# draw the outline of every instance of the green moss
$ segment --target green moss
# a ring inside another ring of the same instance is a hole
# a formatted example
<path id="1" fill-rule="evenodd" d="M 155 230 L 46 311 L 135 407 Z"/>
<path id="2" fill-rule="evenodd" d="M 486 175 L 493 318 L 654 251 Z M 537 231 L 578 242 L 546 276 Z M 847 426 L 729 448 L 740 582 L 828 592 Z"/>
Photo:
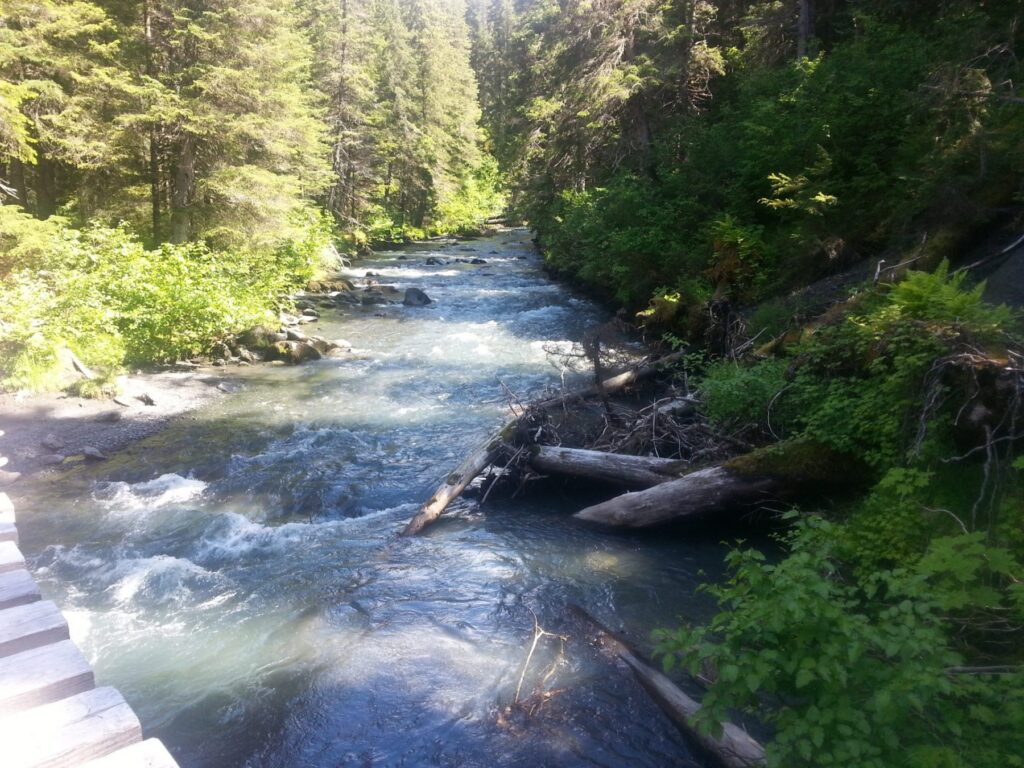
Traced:
<path id="1" fill-rule="evenodd" d="M 725 467 L 738 474 L 748 477 L 774 477 L 787 479 L 801 485 L 819 484 L 833 486 L 837 484 L 857 485 L 866 483 L 871 476 L 864 464 L 856 459 L 833 450 L 812 440 L 794 439 L 759 449 L 726 462 Z"/>

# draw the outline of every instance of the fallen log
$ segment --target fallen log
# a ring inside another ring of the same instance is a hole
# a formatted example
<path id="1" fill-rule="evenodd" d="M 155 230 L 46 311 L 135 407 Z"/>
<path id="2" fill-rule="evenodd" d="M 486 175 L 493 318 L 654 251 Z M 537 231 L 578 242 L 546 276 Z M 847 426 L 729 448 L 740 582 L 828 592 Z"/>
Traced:
<path id="1" fill-rule="evenodd" d="M 636 528 L 649 527 L 692 516 L 735 508 L 822 488 L 858 484 L 869 476 L 863 465 L 811 441 L 792 440 L 763 448 L 714 466 L 691 472 L 676 480 L 659 484 L 645 490 L 627 493 L 582 510 L 574 516 L 579 519 L 604 525 Z"/>
<path id="2" fill-rule="evenodd" d="M 632 488 L 649 488 L 678 478 L 688 465 L 677 460 L 619 454 L 580 449 L 545 446 L 534 446 L 529 460 L 531 467 L 542 474 L 553 474 L 599 481 Z"/>
<path id="3" fill-rule="evenodd" d="M 657 485 L 642 491 L 626 493 L 602 503 L 585 508 L 574 516 L 579 519 L 606 525 L 636 528 L 652 526 L 680 518 L 750 503 L 765 498 L 779 487 L 774 478 L 747 478 L 719 465 L 693 472 L 678 479 Z"/>
<path id="4" fill-rule="evenodd" d="M 450 474 L 402 531 L 403 536 L 416 535 L 438 518 L 451 502 L 455 500 L 478 475 L 497 458 L 508 438 L 512 436 L 530 410 L 504 425 L 484 442 L 478 445 L 455 471 Z M 601 383 L 570 393 L 549 398 L 533 405 L 531 410 L 535 412 L 548 410 L 603 393 L 610 394 L 623 390 L 634 384 L 659 372 L 666 366 L 682 358 L 682 353 L 675 353 L 607 379 Z"/>
<path id="5" fill-rule="evenodd" d="M 578 606 L 571 605 L 570 610 L 591 627 L 603 648 L 626 663 L 642 686 L 686 737 L 697 743 L 701 749 L 716 759 L 726 768 L 749 768 L 766 764 L 764 747 L 740 727 L 728 721 L 723 723 L 722 734 L 716 738 L 696 728 L 694 720 L 702 705 L 688 695 L 666 676 L 646 662 L 623 640 Z"/>

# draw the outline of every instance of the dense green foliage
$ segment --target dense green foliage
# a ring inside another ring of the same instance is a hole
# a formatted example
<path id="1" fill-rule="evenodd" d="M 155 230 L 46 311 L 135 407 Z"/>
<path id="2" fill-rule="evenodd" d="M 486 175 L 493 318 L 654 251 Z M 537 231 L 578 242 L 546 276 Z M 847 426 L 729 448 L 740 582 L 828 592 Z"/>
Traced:
<path id="1" fill-rule="evenodd" d="M 707 415 L 722 428 L 743 428 L 752 439 L 775 437 L 808 439 L 868 467 L 875 484 L 862 499 L 825 513 L 829 519 L 794 517 L 794 530 L 782 537 L 783 559 L 771 563 L 758 551 L 734 551 L 729 559 L 733 578 L 709 589 L 723 610 L 709 625 L 660 633 L 660 648 L 670 669 L 678 660 L 696 670 L 712 662 L 719 674 L 706 699 L 705 721 L 710 727 L 734 707 L 765 717 L 777 730 L 769 750 L 773 766 L 997 766 L 1018 764 L 1024 744 L 1024 645 L 1024 590 L 1019 578 L 1024 560 L 1024 492 L 1011 438 L 997 423 L 970 426 L 967 414 L 983 400 L 984 350 L 1003 350 L 1012 320 L 1008 310 L 983 303 L 980 287 L 970 289 L 943 264 L 933 273 L 913 272 L 898 285 L 872 289 L 856 298 L 849 311 L 780 355 L 751 363 L 712 363 L 701 384 Z M 1009 665 L 993 674 L 949 670 Z M 997 418 L 1015 419 L 1014 404 Z"/>
<path id="2" fill-rule="evenodd" d="M 510 172 L 517 206 L 538 230 L 551 264 L 608 296 L 640 309 L 657 289 L 681 293 L 685 306 L 713 296 L 747 304 L 845 265 L 860 254 L 877 253 L 918 228 L 969 230 L 1022 191 L 1024 113 L 1011 85 L 1020 80 L 1021 8 L 1011 1 L 948 0 L 934 5 L 867 0 L 555 2 L 551 0 L 515 3 L 483 0 L 477 4 L 482 99 L 498 155 Z M 803 32 L 797 18 L 802 10 L 811 18 Z"/>
<path id="3" fill-rule="evenodd" d="M 280 298 L 315 270 L 330 267 L 331 237 L 353 247 L 378 239 L 477 229 L 502 206 L 497 168 L 484 149 L 463 0 L 292 0 L 288 2 L 221 0 L 5 0 L 0 7 L 0 324 L 0 384 L 8 388 L 53 386 L 62 348 L 66 346 L 88 364 L 112 373 L 120 363 L 168 360 L 206 350 L 214 341 L 277 308 Z"/>

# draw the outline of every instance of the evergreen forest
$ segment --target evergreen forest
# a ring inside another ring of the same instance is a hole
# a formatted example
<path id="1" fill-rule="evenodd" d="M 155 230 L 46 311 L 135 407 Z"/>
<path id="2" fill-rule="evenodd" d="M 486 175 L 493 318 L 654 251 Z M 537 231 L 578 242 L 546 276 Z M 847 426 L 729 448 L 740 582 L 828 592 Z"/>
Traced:
<path id="1" fill-rule="evenodd" d="M 188 359 L 290 307 L 291 293 L 380 245 L 442 236 L 478 236 L 498 222 L 529 226 L 551 274 L 602 302 L 653 346 L 675 352 L 709 425 L 777 474 L 847 481 L 842 493 L 782 511 L 772 551 L 740 544 L 729 556 L 727 581 L 705 587 L 721 610 L 704 624 L 681 627 L 670 614 L 653 642 L 666 671 L 709 678 L 699 722 L 712 735 L 737 715 L 760 724 L 770 766 L 858 768 L 1004 768 L 1024 765 L 1024 349 L 1021 332 L 1024 285 L 985 286 L 993 255 L 1014 255 L 1024 228 L 1024 6 L 1017 0 L 0 0 L 0 388 L 10 392 L 66 387 L 66 351 L 100 376 L 69 385 L 79 394 L 107 397 L 111 380 L 124 369 Z"/>

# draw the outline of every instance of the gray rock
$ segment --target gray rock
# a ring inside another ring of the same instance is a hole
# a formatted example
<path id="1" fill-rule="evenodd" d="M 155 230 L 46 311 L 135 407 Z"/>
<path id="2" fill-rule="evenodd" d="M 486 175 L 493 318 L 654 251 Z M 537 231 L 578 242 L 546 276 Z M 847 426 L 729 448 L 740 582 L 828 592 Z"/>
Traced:
<path id="1" fill-rule="evenodd" d="M 302 309 L 302 315 L 305 317 L 320 318 L 320 313 L 315 309 L 311 307 Z"/>
<path id="2" fill-rule="evenodd" d="M 349 280 L 339 277 L 330 279 L 310 281 L 307 287 L 307 292 L 312 293 L 332 293 L 342 291 L 350 291 L 354 289 L 354 285 Z"/>
<path id="3" fill-rule="evenodd" d="M 114 423 L 120 421 L 123 415 L 123 412 L 119 410 L 108 410 L 95 415 L 94 420 L 99 423 Z"/>
<path id="4" fill-rule="evenodd" d="M 4 470 L 0 470 L 0 486 L 11 484 L 20 478 L 21 473 Z"/>
<path id="5" fill-rule="evenodd" d="M 308 343 L 292 341 L 282 341 L 274 345 L 272 352 L 272 359 L 278 360 L 290 365 L 296 365 L 321 359 L 322 355 L 315 347 Z"/>
<path id="6" fill-rule="evenodd" d="M 440 266 L 445 264 L 445 262 L 439 258 L 435 257 L 430 257 L 425 260 L 425 265 L 430 266 Z"/>
<path id="7" fill-rule="evenodd" d="M 92 446 L 85 446 L 82 450 L 82 454 L 87 460 L 94 461 L 106 461 L 109 457 L 104 454 L 98 449 Z"/>
<path id="8" fill-rule="evenodd" d="M 38 462 L 43 466 L 54 466 L 62 464 L 66 458 L 64 455 L 58 454 L 47 454 L 49 455 L 44 455 L 38 458 Z"/>
<path id="9" fill-rule="evenodd" d="M 277 332 L 263 325 L 259 325 L 248 330 L 239 335 L 238 340 L 240 344 L 252 350 L 258 351 L 262 351 L 270 348 L 279 340 Z"/>
<path id="10" fill-rule="evenodd" d="M 426 293 L 420 289 L 412 287 L 407 289 L 402 303 L 406 306 L 415 307 L 422 307 L 433 303 Z"/>
<path id="11" fill-rule="evenodd" d="M 485 259 L 479 258 L 474 258 L 469 261 L 470 264 L 477 265 L 485 265 L 488 263 Z"/>
<path id="12" fill-rule="evenodd" d="M 60 451 L 65 445 L 65 441 L 56 435 L 51 433 L 46 435 L 41 442 L 42 446 L 54 452 Z"/>
<path id="13" fill-rule="evenodd" d="M 287 329 L 285 333 L 287 341 L 305 342 L 309 340 L 308 336 L 300 331 L 293 329 Z"/>
<path id="14" fill-rule="evenodd" d="M 135 398 L 144 404 L 144 405 L 149 406 L 155 406 L 156 402 L 152 396 L 148 393 L 143 393 L 139 395 Z"/>
<path id="15" fill-rule="evenodd" d="M 233 356 L 231 350 L 227 344 L 223 342 L 218 342 L 211 348 L 211 356 L 216 361 L 223 361 L 228 359 Z"/>

